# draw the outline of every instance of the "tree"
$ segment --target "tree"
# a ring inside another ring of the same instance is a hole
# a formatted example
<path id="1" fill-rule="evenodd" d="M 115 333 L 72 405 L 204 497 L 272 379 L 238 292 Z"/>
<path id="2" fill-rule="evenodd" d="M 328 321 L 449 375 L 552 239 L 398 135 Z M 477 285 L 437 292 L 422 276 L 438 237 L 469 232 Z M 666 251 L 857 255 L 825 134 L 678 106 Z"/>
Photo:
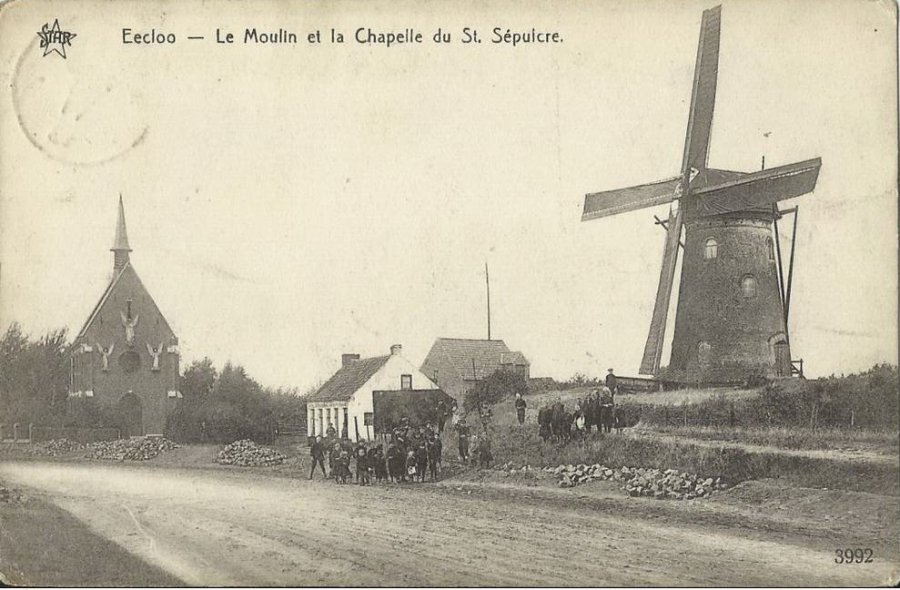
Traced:
<path id="1" fill-rule="evenodd" d="M 68 340 L 66 328 L 51 330 L 38 339 L 33 341 L 23 334 L 21 328 L 17 323 L 13 323 L 7 329 L 0 341 L 0 406 L 3 410 L 0 420 L 10 425 L 16 422 L 23 423 L 50 424 L 65 421 L 68 382 Z"/>
<path id="2" fill-rule="evenodd" d="M 491 420 L 491 407 L 501 401 L 512 397 L 517 393 L 526 393 L 527 385 L 524 375 L 504 370 L 498 370 L 485 379 L 481 380 L 470 390 L 466 393 L 463 402 L 463 407 L 466 412 L 477 412 L 486 435 L 488 431 L 488 426 Z"/>

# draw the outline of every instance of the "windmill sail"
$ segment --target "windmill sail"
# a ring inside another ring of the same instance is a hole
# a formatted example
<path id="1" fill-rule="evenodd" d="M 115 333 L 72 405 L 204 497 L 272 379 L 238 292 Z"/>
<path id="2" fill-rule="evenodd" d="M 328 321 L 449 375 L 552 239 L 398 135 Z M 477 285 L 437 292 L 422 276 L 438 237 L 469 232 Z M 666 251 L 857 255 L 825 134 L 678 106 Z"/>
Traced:
<path id="1" fill-rule="evenodd" d="M 814 190 L 821 165 L 821 158 L 815 158 L 810 160 L 757 172 L 746 174 L 735 180 L 693 190 L 689 211 L 690 215 L 704 216 L 769 207 L 776 202 L 808 193 Z"/>
<path id="2" fill-rule="evenodd" d="M 671 294 L 674 278 L 682 227 L 682 211 L 680 207 L 677 212 L 670 210 L 667 226 L 667 233 L 662 266 L 651 324 L 640 367 L 639 374 L 656 375 L 659 370 Z"/>
<path id="3" fill-rule="evenodd" d="M 585 221 L 672 202 L 676 197 L 676 190 L 681 181 L 681 177 L 673 178 L 637 186 L 588 194 L 585 198 L 582 221 Z"/>
<path id="4" fill-rule="evenodd" d="M 717 75 L 719 56 L 721 21 L 721 5 L 703 12 L 699 44 L 695 68 L 690 111 L 683 157 L 682 175 L 687 176 L 691 168 L 699 170 L 706 168 L 717 85 Z"/>
<path id="5" fill-rule="evenodd" d="M 703 13 L 684 150 L 680 191 L 689 203 L 690 182 L 694 171 L 704 170 L 706 166 L 716 93 L 721 23 L 721 5 Z M 674 278 L 683 221 L 684 202 L 676 214 L 670 211 L 663 261 L 650 328 L 639 372 L 643 374 L 658 375 L 666 328 L 667 318 Z"/>

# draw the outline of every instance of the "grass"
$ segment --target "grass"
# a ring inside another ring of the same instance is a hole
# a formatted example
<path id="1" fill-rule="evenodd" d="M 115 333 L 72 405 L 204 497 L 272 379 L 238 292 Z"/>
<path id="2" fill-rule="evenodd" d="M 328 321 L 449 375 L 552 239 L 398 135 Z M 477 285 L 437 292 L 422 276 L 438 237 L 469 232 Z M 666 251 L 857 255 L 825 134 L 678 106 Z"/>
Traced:
<path id="1" fill-rule="evenodd" d="M 697 405 L 722 398 L 732 401 L 752 399 L 759 396 L 760 389 L 711 388 L 703 389 L 686 388 L 672 391 L 628 393 L 619 394 L 616 398 L 616 403 L 621 406 L 663 406 L 680 407 L 686 405 Z M 530 406 L 537 408 L 546 403 L 551 403 L 559 400 L 570 409 L 596 387 L 579 387 L 565 390 L 554 390 L 527 395 L 526 400 Z"/>
<path id="2" fill-rule="evenodd" d="M 533 467 L 601 463 L 609 467 L 645 467 L 682 470 L 706 477 L 721 477 L 733 484 L 748 480 L 776 478 L 796 486 L 862 491 L 895 496 L 900 495 L 900 464 L 851 461 L 841 458 L 810 457 L 779 453 L 777 449 L 818 449 L 875 447 L 886 452 L 897 453 L 898 433 L 866 430 L 742 427 L 673 426 L 669 427 L 641 426 L 650 430 L 678 437 L 682 440 L 612 435 L 599 436 L 595 433 L 584 443 L 545 443 L 539 438 L 536 417 L 539 406 L 530 398 L 524 426 L 517 423 L 511 401 L 504 401 L 494 407 L 491 433 L 494 461 L 498 464 L 512 462 L 516 467 L 527 464 Z M 724 394 L 721 390 L 702 395 L 697 390 L 685 392 L 681 400 L 717 400 Z M 777 448 L 771 452 L 750 451 L 740 448 L 741 443 Z M 708 440 L 722 441 L 722 445 L 700 444 Z M 748 391 L 732 390 L 735 395 L 749 395 Z M 635 394 L 642 396 L 669 395 L 662 394 Z"/>

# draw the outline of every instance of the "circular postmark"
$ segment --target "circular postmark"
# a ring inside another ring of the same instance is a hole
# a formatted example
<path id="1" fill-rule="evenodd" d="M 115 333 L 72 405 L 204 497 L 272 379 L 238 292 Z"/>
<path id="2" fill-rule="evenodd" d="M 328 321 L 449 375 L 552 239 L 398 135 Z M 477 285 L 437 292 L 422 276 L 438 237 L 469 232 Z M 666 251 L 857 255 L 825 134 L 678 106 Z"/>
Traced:
<path id="1" fill-rule="evenodd" d="M 20 128 L 33 146 L 54 160 L 72 165 L 98 165 L 120 157 L 143 142 L 149 130 L 146 120 L 146 102 L 135 75 L 122 61 L 76 57 L 79 47 L 70 47 L 67 60 L 53 54 L 43 54 L 37 34 L 20 55 L 13 73 L 11 88 L 14 111 Z"/>

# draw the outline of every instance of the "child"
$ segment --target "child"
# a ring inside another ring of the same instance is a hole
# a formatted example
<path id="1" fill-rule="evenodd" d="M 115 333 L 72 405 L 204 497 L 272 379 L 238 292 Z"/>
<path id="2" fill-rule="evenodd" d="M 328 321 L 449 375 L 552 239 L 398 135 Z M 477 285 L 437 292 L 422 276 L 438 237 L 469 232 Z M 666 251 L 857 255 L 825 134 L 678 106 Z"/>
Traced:
<path id="1" fill-rule="evenodd" d="M 356 456 L 356 476 L 358 485 L 370 485 L 371 482 L 369 474 L 369 466 L 366 448 L 362 445 L 357 449 Z"/>
<path id="2" fill-rule="evenodd" d="M 352 476 L 349 467 L 350 460 L 349 453 L 343 449 L 337 459 L 336 480 L 338 484 L 346 484 L 348 479 Z"/>
<path id="3" fill-rule="evenodd" d="M 417 479 L 422 483 L 424 482 L 428 463 L 428 453 L 423 441 L 418 447 L 415 454 L 416 460 L 415 470 Z"/>
<path id="4" fill-rule="evenodd" d="M 403 463 L 404 459 L 398 445 L 392 440 L 389 444 L 386 456 L 388 464 L 389 474 L 390 480 L 393 482 L 399 482 L 402 477 L 403 469 Z"/>
<path id="5" fill-rule="evenodd" d="M 411 480 L 415 477 L 416 471 L 416 459 L 414 451 L 410 450 L 408 453 L 406 461 L 406 475 L 404 482 L 408 476 Z"/>
<path id="6" fill-rule="evenodd" d="M 436 481 L 438 475 L 440 471 L 441 458 L 442 452 L 442 442 L 440 438 L 436 436 L 432 438 L 428 448 L 428 462 L 431 475 L 432 481 Z"/>
<path id="7" fill-rule="evenodd" d="M 385 458 L 382 444 L 379 444 L 370 454 L 370 466 L 374 467 L 374 474 L 377 482 L 384 482 L 387 478 L 387 471 L 385 467 Z"/>
<path id="8" fill-rule="evenodd" d="M 492 459 L 490 440 L 485 436 L 479 445 L 479 461 L 481 469 L 488 469 L 491 467 Z"/>

